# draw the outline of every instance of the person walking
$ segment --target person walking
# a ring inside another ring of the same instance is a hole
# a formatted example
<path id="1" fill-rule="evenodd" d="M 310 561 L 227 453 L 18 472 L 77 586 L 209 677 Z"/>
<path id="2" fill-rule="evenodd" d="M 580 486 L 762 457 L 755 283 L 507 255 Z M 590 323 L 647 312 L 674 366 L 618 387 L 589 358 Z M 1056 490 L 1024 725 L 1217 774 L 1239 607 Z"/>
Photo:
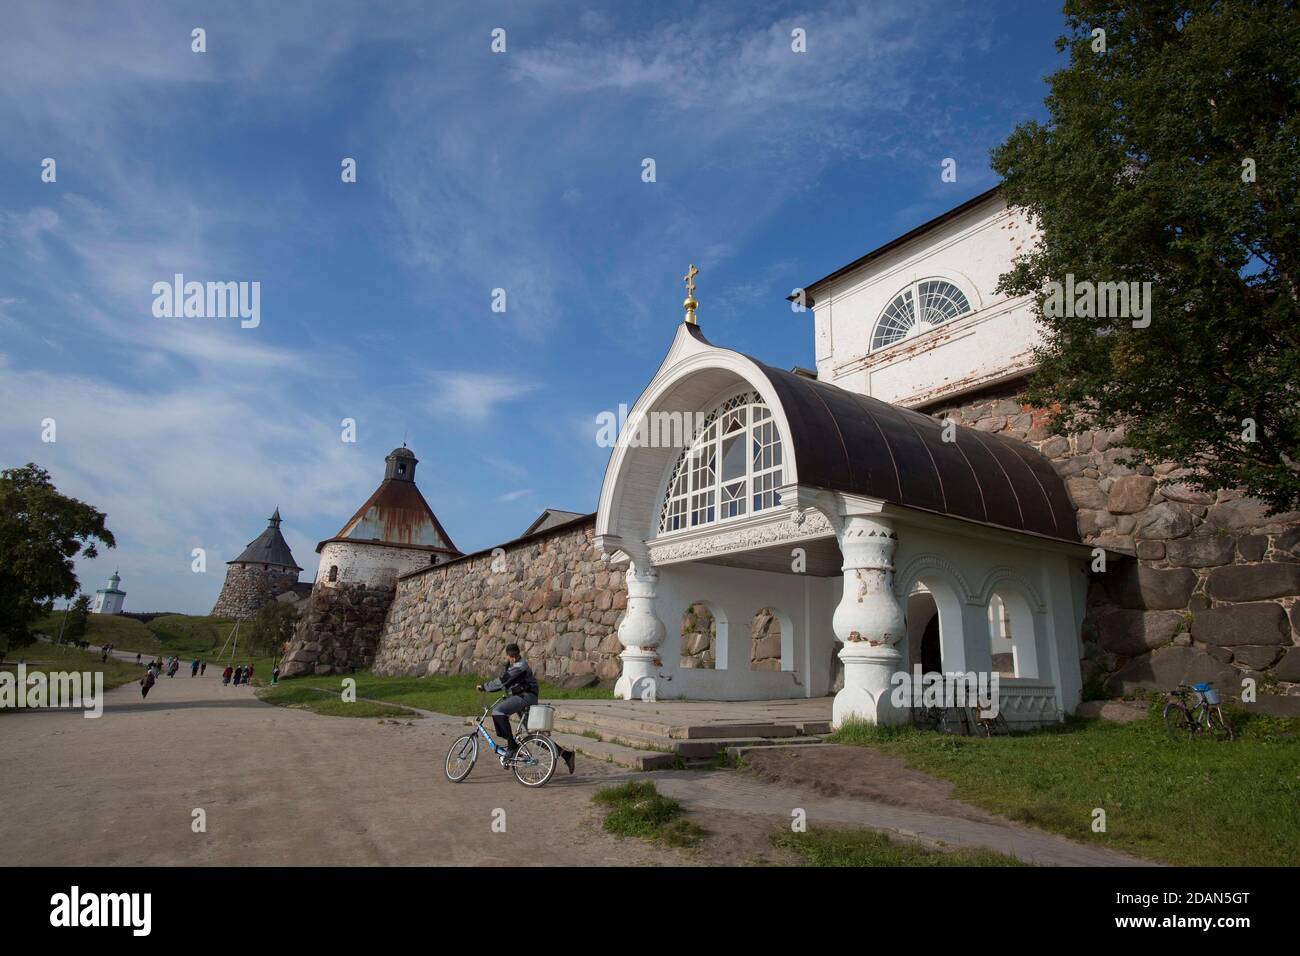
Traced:
<path id="1" fill-rule="evenodd" d="M 198 674 L 200 662 L 197 658 L 192 661 L 191 670 L 191 678 L 196 677 Z"/>
<path id="2" fill-rule="evenodd" d="M 150 689 L 154 686 L 156 679 L 152 666 L 146 670 L 145 676 L 140 680 L 142 697 L 146 699 Z"/>
<path id="3" fill-rule="evenodd" d="M 229 685 L 231 681 L 233 673 L 233 669 L 231 665 L 227 665 L 224 670 L 222 676 L 222 681 L 223 685 Z"/>
<path id="4" fill-rule="evenodd" d="M 254 665 L 250 663 L 247 668 L 245 674 L 245 684 L 250 683 L 253 677 L 254 671 Z"/>
<path id="5" fill-rule="evenodd" d="M 206 669 L 206 661 L 200 661 L 200 676 L 204 676 Z"/>
<path id="6" fill-rule="evenodd" d="M 280 673 L 280 667 L 278 663 L 273 667 L 272 674 L 272 685 L 277 685 Z"/>

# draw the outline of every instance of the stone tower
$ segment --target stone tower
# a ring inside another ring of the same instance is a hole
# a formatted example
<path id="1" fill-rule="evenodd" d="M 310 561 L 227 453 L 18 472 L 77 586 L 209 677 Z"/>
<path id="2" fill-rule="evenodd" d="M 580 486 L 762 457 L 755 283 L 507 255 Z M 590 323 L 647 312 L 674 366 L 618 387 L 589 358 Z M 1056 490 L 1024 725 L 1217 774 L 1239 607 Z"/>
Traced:
<path id="1" fill-rule="evenodd" d="M 312 594 L 301 613 L 281 671 L 284 676 L 344 672 L 372 661 L 387 610 L 393 600 L 398 576 L 461 556 L 415 484 L 416 456 L 404 445 L 386 455 L 384 478 L 378 487 L 334 537 L 318 543 L 320 563 Z"/>
<path id="2" fill-rule="evenodd" d="M 248 619 L 279 595 L 295 588 L 301 568 L 296 563 L 289 547 L 280 530 L 281 518 L 277 507 L 266 528 L 237 558 L 229 562 L 223 588 L 211 612 L 213 616 L 236 619 Z"/>

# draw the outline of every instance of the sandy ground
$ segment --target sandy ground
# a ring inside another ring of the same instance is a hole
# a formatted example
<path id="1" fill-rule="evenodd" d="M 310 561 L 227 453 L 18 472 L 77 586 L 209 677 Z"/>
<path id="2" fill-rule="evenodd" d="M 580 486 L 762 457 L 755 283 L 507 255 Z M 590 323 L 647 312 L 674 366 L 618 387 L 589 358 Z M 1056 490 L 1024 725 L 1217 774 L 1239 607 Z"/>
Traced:
<path id="1" fill-rule="evenodd" d="M 134 683 L 108 692 L 103 717 L 87 720 L 78 713 L 23 710 L 0 718 L 0 865 L 272 864 L 307 865 L 433 864 L 674 865 L 780 862 L 767 843 L 774 825 L 742 814 L 698 814 L 691 817 L 712 832 L 703 850 L 667 850 L 605 834 L 590 798 L 598 787 L 630 779 L 621 769 L 580 759 L 573 777 L 562 765 L 546 788 L 528 791 L 483 753 L 469 780 L 454 786 L 442 774 L 442 760 L 450 741 L 465 730 L 459 718 L 426 718 L 396 725 L 371 719 L 334 718 L 263 704 L 248 687 L 221 686 L 218 669 L 209 666 L 206 677 L 162 677 L 145 701 Z M 191 831 L 195 809 L 206 811 L 206 833 Z M 494 811 L 505 810 L 506 833 L 493 832 Z"/>
<path id="2" fill-rule="evenodd" d="M 771 834 L 789 828 L 795 809 L 814 826 L 872 828 L 939 846 L 984 846 L 1044 865 L 1133 866 L 1143 861 L 1009 822 L 952 799 L 949 786 L 866 748 L 787 748 L 749 754 L 749 770 L 634 773 L 578 756 L 578 772 L 571 777 L 562 765 L 546 788 L 526 790 L 484 749 L 471 776 L 458 786 L 445 780 L 442 761 L 452 740 L 467 730 L 462 719 L 435 715 L 401 721 L 323 716 L 262 703 L 249 687 L 222 686 L 218 668 L 210 666 L 205 677 L 161 678 L 145 701 L 134 682 L 107 693 L 102 718 L 86 720 L 80 712 L 20 711 L 0 716 L 0 865 L 735 865 L 767 865 L 797 862 L 771 845 Z M 591 797 L 602 786 L 648 777 L 709 834 L 700 848 L 669 849 L 605 833 Z M 205 811 L 206 832 L 194 832 L 195 810 Z"/>

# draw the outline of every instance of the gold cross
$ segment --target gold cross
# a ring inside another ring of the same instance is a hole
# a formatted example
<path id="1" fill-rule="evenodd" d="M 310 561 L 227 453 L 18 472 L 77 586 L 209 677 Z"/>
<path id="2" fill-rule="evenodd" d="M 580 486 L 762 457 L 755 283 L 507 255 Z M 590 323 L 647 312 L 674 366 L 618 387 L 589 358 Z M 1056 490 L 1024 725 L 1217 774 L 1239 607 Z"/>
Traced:
<path id="1" fill-rule="evenodd" d="M 690 264 L 686 274 L 683 278 L 685 280 L 688 296 L 693 297 L 695 289 L 695 276 L 699 274 L 699 270 L 692 264 Z"/>

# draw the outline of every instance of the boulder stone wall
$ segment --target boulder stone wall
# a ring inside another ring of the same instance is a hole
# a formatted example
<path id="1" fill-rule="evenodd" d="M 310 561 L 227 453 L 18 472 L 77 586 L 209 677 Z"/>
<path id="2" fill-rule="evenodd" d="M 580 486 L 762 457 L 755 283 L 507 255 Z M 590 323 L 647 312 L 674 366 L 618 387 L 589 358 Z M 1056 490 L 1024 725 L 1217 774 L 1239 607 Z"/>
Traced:
<path id="1" fill-rule="evenodd" d="M 1260 690 L 1300 697 L 1300 513 L 1269 515 L 1264 504 L 1233 489 L 1205 494 L 1181 482 L 1190 473 L 1175 463 L 1133 467 L 1120 463 L 1130 454 L 1121 431 L 1088 431 L 1065 437 L 1050 434 L 1045 427 L 1046 413 L 1017 403 L 1010 388 L 953 406 L 927 409 L 934 417 L 1025 441 L 1050 459 L 1065 482 L 1076 509 L 1080 536 L 1087 544 L 1117 550 L 1128 557 L 1108 561 L 1105 572 L 1092 574 L 1084 626 L 1083 674 L 1087 693 L 1121 695 L 1144 689 L 1169 689 L 1178 684 L 1212 679 L 1231 694 L 1240 694 L 1242 677 L 1254 677 Z"/>
<path id="2" fill-rule="evenodd" d="M 400 579 L 380 639 L 374 670 L 383 675 L 470 674 L 494 675 L 500 671 L 507 643 L 516 642 L 541 679 L 570 686 L 615 682 L 621 669 L 617 624 L 627 604 L 624 574 L 612 568 L 591 543 L 595 518 L 587 518 L 483 555 L 471 556 Z"/>
<path id="3" fill-rule="evenodd" d="M 318 674 L 349 673 L 356 669 L 367 667 L 374 661 L 387 613 L 394 598 L 394 590 L 356 585 L 328 586 L 317 584 L 301 607 L 293 638 L 288 645 L 281 667 L 281 676 L 290 677 Z"/>

